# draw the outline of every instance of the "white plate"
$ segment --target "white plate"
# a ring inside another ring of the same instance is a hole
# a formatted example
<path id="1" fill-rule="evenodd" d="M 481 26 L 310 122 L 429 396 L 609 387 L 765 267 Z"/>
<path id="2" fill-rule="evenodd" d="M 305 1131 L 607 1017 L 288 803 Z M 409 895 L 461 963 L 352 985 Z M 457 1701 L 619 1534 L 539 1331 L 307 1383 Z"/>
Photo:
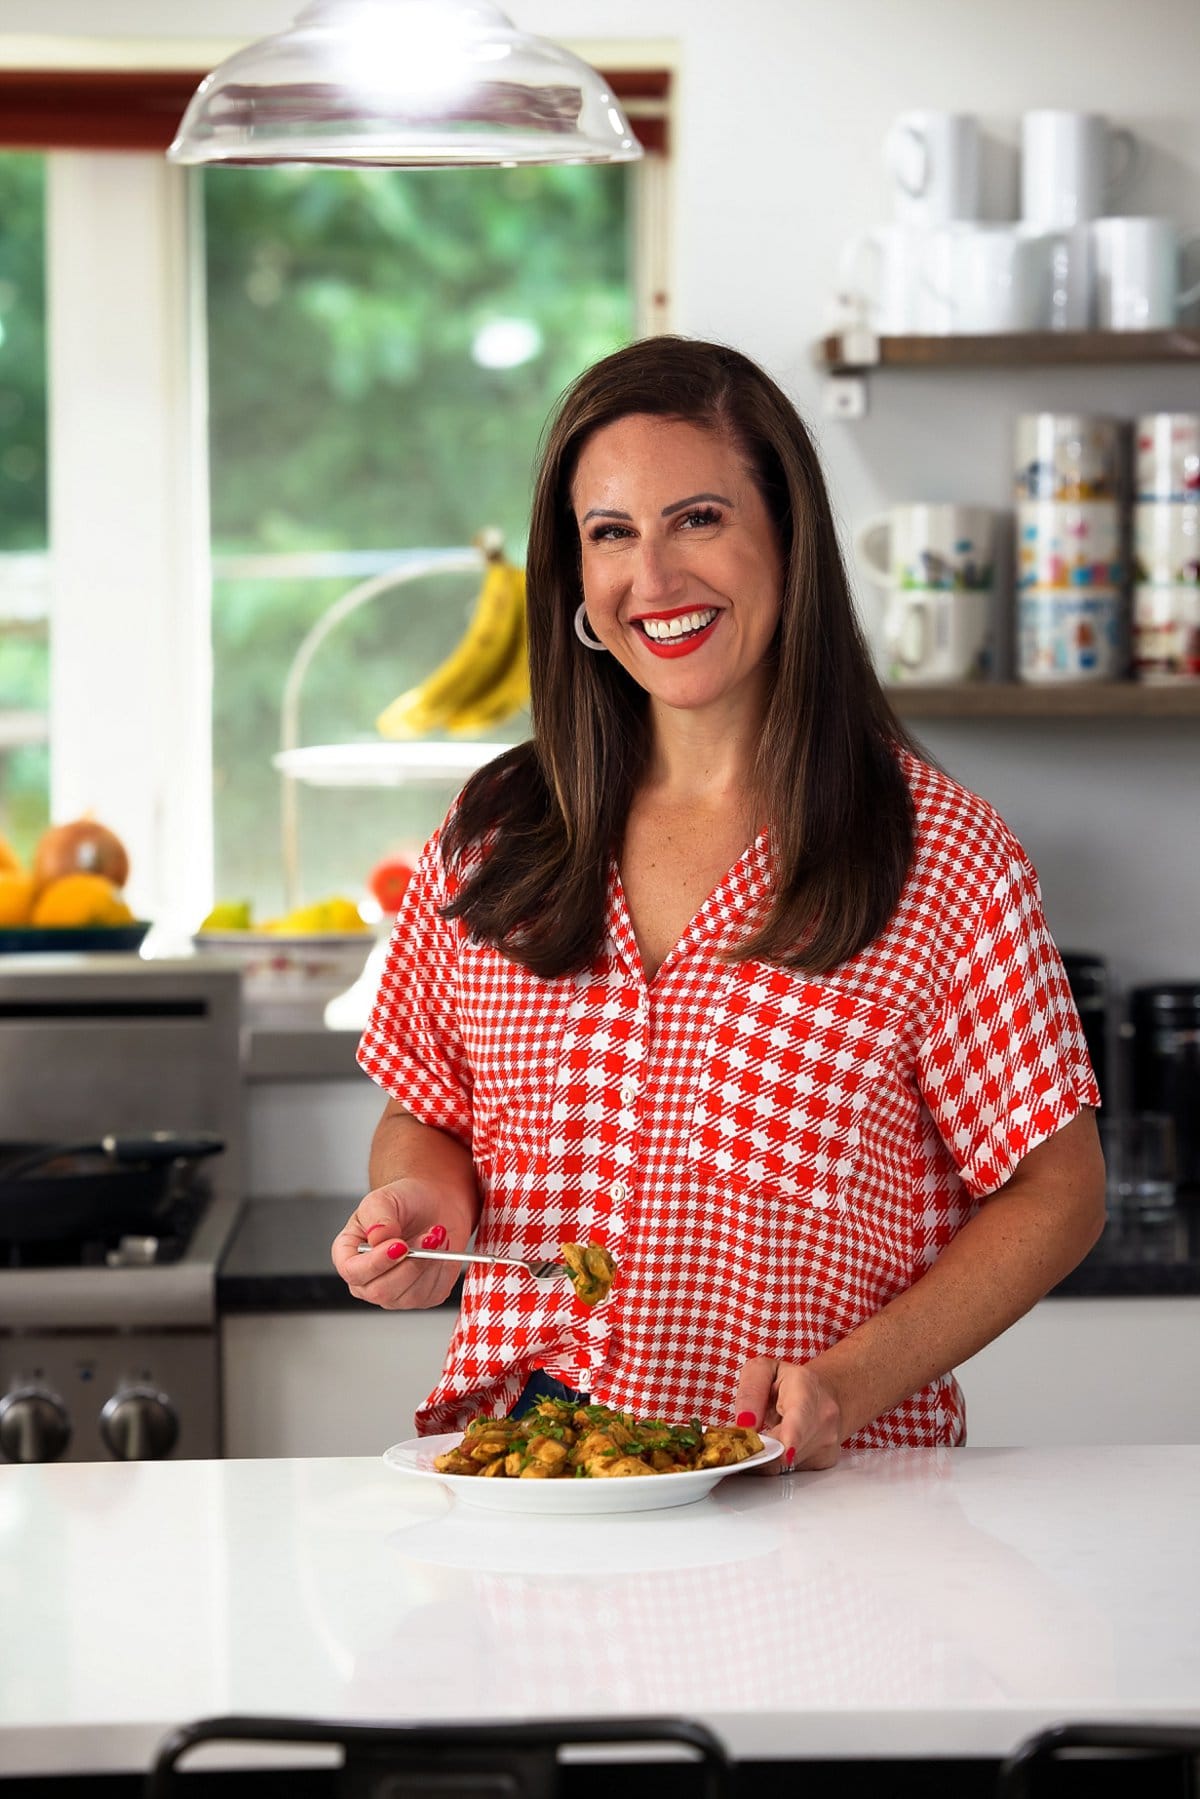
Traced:
<path id="1" fill-rule="evenodd" d="M 643 1511 L 684 1505 L 704 1498 L 724 1477 L 765 1465 L 782 1454 L 782 1443 L 764 1435 L 764 1449 L 742 1462 L 717 1468 L 661 1475 L 603 1479 L 526 1480 L 453 1475 L 437 1471 L 433 1459 L 460 1444 L 463 1434 L 457 1432 L 409 1440 L 390 1447 L 383 1455 L 384 1464 L 403 1475 L 438 1482 L 465 1505 L 496 1511 L 572 1515 Z"/>

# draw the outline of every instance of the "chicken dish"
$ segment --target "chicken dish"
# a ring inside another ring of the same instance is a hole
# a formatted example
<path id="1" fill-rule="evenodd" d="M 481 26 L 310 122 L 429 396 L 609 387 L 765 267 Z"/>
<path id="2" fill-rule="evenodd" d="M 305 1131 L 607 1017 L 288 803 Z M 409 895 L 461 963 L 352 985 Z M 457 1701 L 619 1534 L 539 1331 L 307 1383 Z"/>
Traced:
<path id="1" fill-rule="evenodd" d="M 458 1445 L 433 1459 L 436 1470 L 443 1473 L 488 1478 L 614 1478 L 675 1473 L 735 1465 L 764 1449 L 763 1439 L 751 1428 L 702 1425 L 699 1421 L 676 1425 L 642 1419 L 599 1404 L 582 1405 L 573 1400 L 542 1398 L 522 1419 L 479 1417 L 471 1421 Z"/>
<path id="2" fill-rule="evenodd" d="M 591 1307 L 601 1302 L 607 1295 L 615 1278 L 616 1266 L 612 1257 L 602 1245 L 593 1242 L 587 1245 L 564 1243 L 559 1247 L 577 1296 L 584 1305 Z"/>

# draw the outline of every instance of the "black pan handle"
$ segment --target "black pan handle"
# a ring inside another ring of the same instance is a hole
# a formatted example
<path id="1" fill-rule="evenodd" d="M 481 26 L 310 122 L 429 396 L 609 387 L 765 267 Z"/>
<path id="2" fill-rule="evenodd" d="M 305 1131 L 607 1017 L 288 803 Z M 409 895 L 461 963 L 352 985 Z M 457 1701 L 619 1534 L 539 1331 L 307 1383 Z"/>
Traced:
<path id="1" fill-rule="evenodd" d="M 178 1160 L 197 1160 L 225 1150 L 225 1142 L 209 1132 L 185 1135 L 168 1131 L 157 1131 L 146 1135 L 129 1137 L 110 1135 L 101 1140 L 100 1147 L 109 1158 L 120 1163 L 152 1163 Z"/>
<path id="2" fill-rule="evenodd" d="M 127 1164 L 169 1162 L 177 1159 L 197 1160 L 224 1150 L 225 1142 L 214 1134 L 200 1133 L 188 1136 L 168 1131 L 159 1131 L 140 1136 L 107 1136 L 102 1139 L 76 1143 L 44 1145 L 0 1169 L 5 1181 L 21 1178 L 54 1161 L 64 1158 L 103 1154 L 115 1162 Z"/>

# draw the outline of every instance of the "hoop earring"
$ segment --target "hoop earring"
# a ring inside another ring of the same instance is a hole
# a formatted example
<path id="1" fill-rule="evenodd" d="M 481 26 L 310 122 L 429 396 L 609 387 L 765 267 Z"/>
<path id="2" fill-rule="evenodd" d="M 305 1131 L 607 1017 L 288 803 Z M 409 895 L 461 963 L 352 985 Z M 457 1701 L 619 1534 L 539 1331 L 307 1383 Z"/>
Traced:
<path id="1" fill-rule="evenodd" d="M 593 651 L 606 652 L 606 646 L 593 635 L 589 634 L 585 602 L 581 602 L 574 615 L 574 627 L 576 635 L 586 648 Z"/>

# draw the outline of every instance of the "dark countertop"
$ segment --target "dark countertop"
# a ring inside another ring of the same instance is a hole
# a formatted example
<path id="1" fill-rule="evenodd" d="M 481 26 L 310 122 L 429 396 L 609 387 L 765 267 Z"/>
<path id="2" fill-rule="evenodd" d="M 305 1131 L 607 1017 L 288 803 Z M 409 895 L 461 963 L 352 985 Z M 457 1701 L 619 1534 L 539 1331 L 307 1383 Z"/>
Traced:
<path id="1" fill-rule="evenodd" d="M 351 1309 L 360 1305 L 330 1265 L 330 1244 L 354 1208 L 358 1195 L 339 1197 L 304 1195 L 281 1199 L 257 1199 L 246 1203 L 217 1275 L 217 1306 L 220 1313 Z M 1200 1295 L 1200 1200 L 1193 1197 L 1179 1204 L 1173 1217 L 1163 1224 L 1131 1226 L 1111 1220 L 1100 1242 L 1079 1267 L 1053 1291 L 1051 1297 L 1151 1297 Z M 457 1308 L 458 1288 L 445 1303 Z"/>
<path id="2" fill-rule="evenodd" d="M 1079 1266 L 1055 1289 L 1050 1297 L 1152 1297 L 1200 1295 L 1200 1195 L 1192 1192 L 1179 1200 L 1172 1216 L 1160 1223 L 1138 1223 L 1110 1217 L 1100 1241 Z"/>
<path id="3" fill-rule="evenodd" d="M 354 1298 L 330 1262 L 330 1246 L 362 1195 L 339 1197 L 303 1195 L 278 1199 L 259 1199 L 246 1202 L 218 1269 L 216 1300 L 219 1314 L 233 1313 L 361 1309 L 362 1302 Z M 457 1310 L 459 1302 L 459 1283 L 444 1304 Z"/>

